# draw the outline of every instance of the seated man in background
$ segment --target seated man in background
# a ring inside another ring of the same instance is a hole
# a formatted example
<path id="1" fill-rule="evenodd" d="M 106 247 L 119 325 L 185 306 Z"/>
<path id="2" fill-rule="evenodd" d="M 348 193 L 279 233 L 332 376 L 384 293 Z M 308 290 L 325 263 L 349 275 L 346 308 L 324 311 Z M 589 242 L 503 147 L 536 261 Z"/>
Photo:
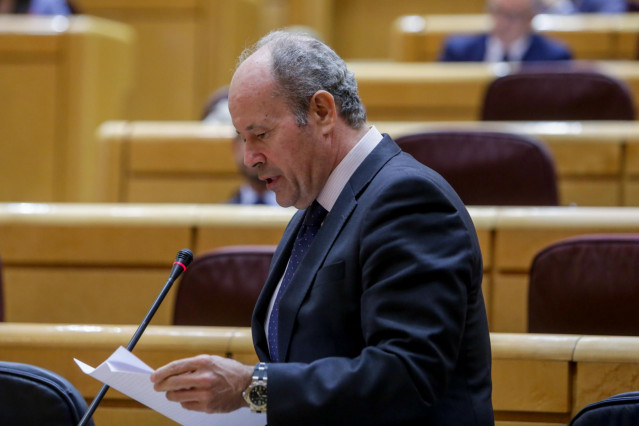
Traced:
<path id="1" fill-rule="evenodd" d="M 626 0 L 544 0 L 543 13 L 571 14 L 578 13 L 623 13 L 628 10 L 628 6 Z"/>
<path id="2" fill-rule="evenodd" d="M 239 137 L 235 137 L 233 141 L 233 155 L 238 170 L 242 175 L 244 180 L 242 184 L 228 201 L 229 204 L 262 204 L 274 206 L 278 206 L 274 192 L 266 188 L 266 183 L 258 178 L 257 169 L 248 167 L 244 165 L 244 145 Z M 202 115 L 202 118 L 205 123 L 232 125 L 231 116 L 228 107 L 228 87 L 222 87 L 214 92 L 209 99 Z"/>
<path id="3" fill-rule="evenodd" d="M 490 34 L 470 35 L 458 35 L 452 36 L 446 41 L 440 60 L 447 62 L 487 62 L 510 61 L 549 61 L 568 60 L 572 59 L 572 55 L 568 48 L 561 43 L 539 34 L 534 33 L 532 27 L 532 20 L 541 10 L 542 5 L 541 0 L 489 0 L 488 9 L 494 20 L 494 24 Z"/>

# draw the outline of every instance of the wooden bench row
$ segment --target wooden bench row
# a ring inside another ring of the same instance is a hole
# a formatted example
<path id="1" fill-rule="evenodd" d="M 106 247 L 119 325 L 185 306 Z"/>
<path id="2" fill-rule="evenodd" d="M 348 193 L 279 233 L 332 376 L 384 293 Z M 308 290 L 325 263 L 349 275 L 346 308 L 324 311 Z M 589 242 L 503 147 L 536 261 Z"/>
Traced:
<path id="1" fill-rule="evenodd" d="M 639 59 L 639 14 L 623 14 L 536 15 L 532 23 L 535 31 L 561 41 L 567 45 L 573 53 L 574 60 L 619 60 L 623 59 L 632 60 Z M 398 17 L 392 27 L 391 35 L 392 39 L 391 57 L 396 61 L 434 61 L 438 59 L 447 37 L 457 34 L 476 34 L 489 32 L 492 27 L 492 17 L 486 14 L 441 15 L 412 15 Z"/>
<path id="2" fill-rule="evenodd" d="M 0 204 L 0 256 L 3 266 L 5 320 L 11 322 L 131 324 L 140 321 L 165 282 L 177 250 L 188 247 L 196 254 L 222 246 L 248 244 L 276 244 L 294 209 L 260 206 L 165 204 Z M 580 207 L 524 208 L 470 207 L 469 211 L 477 229 L 484 261 L 485 273 L 483 287 L 492 332 L 527 332 L 528 270 L 533 257 L 539 250 L 560 239 L 580 234 L 639 232 L 639 208 L 596 208 Z M 156 315 L 155 324 L 171 325 L 175 292 L 174 288 Z"/>
<path id="3" fill-rule="evenodd" d="M 457 63 L 360 61 L 348 63 L 349 69 L 354 72 L 361 98 L 366 107 L 369 120 L 376 121 L 474 121 L 480 118 L 485 93 L 488 86 L 497 77 L 516 73 L 522 65 L 517 63 Z M 636 102 L 639 98 L 639 61 L 593 61 L 582 63 L 588 68 L 614 77 L 626 83 Z"/>
<path id="4" fill-rule="evenodd" d="M 498 426 L 566 425 L 571 417 L 585 405 L 618 393 L 636 390 L 639 386 L 639 337 L 601 337 L 595 336 L 491 333 L 492 351 L 493 403 Z M 72 360 L 76 358 L 95 367 L 103 361 L 119 346 L 125 346 L 135 330 L 135 326 L 2 323 L 0 327 L 0 359 L 38 365 L 63 375 L 77 387 L 87 400 L 91 401 L 99 389 L 100 383 L 82 373 Z M 173 360 L 205 353 L 231 357 L 248 364 L 257 362 L 249 328 L 234 328 L 159 326 L 151 325 L 134 350 L 135 354 L 154 369 Z M 109 390 L 94 416 L 97 424 L 139 425 L 170 425 L 171 421 L 131 400 L 117 391 Z"/>
<path id="5" fill-rule="evenodd" d="M 0 58 L 0 92 L 6 100 L 0 110 L 0 178 L 12 184 L 0 187 L 0 201 L 51 202 L 83 202 L 100 201 L 96 187 L 102 183 L 96 171 L 96 162 L 101 158 L 96 151 L 95 130 L 106 120 L 130 119 L 135 116 L 129 96 L 143 87 L 133 79 L 139 76 L 132 58 L 140 58 L 133 49 L 139 38 L 125 25 L 101 19 L 79 16 L 70 18 L 3 17 L 0 23 Z M 409 120 L 426 121 L 475 121 L 479 116 L 484 93 L 488 84 L 498 76 L 517 71 L 516 65 L 367 62 L 354 62 L 349 64 L 356 76 L 362 98 L 371 121 Z M 639 98 L 639 61 L 602 61 L 591 64 L 596 68 L 619 78 L 627 83 L 635 98 Z M 225 177 L 226 182 L 201 186 L 202 192 L 216 192 L 216 201 L 227 198 L 238 177 Z M 166 91 L 149 88 L 143 99 L 165 111 L 173 107 L 186 111 L 176 100 L 163 101 L 158 97 Z M 159 79 L 164 86 L 167 81 L 182 94 L 187 93 L 178 82 L 181 78 L 163 75 L 159 77 L 144 77 L 145 85 Z M 210 91 L 202 86 L 194 86 L 193 93 L 203 94 L 202 99 L 188 103 L 203 105 Z M 141 180 L 139 189 L 132 192 L 143 197 L 148 191 L 146 185 L 154 186 L 152 182 Z M 198 114 L 188 114 L 182 117 L 197 119 Z M 226 191 L 223 199 L 217 191 Z M 152 118 L 154 113 L 140 118 Z M 177 65 L 184 62 L 172 59 Z M 154 69 L 165 69 L 157 64 Z"/>
<path id="6" fill-rule="evenodd" d="M 102 202 L 179 202 L 203 203 L 225 202 L 237 188 L 240 180 L 232 155 L 231 141 L 236 131 L 230 126 L 217 126 L 193 122 L 109 122 L 101 126 L 99 133 L 99 180 L 98 199 Z M 402 136 L 429 130 L 481 130 L 507 132 L 528 135 L 543 141 L 550 150 L 556 162 L 562 205 L 597 206 L 639 206 L 639 123 L 625 121 L 621 122 L 374 122 L 378 129 L 396 138 Z"/>

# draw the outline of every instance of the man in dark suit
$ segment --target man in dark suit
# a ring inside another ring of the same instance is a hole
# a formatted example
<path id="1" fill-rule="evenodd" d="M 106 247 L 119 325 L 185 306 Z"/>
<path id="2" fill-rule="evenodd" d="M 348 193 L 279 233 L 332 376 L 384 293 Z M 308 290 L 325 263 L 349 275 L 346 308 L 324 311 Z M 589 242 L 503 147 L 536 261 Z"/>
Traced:
<path id="1" fill-rule="evenodd" d="M 492 425 L 490 341 L 481 287 L 482 261 L 474 226 L 462 202 L 442 177 L 401 151 L 391 138 L 367 123 L 354 78 L 340 58 L 324 44 L 304 35 L 276 32 L 267 36 L 244 56 L 230 85 L 229 108 L 237 131 L 245 143 L 245 164 L 258 169 L 259 175 L 276 194 L 278 204 L 300 208 L 290 222 L 275 253 L 268 279 L 253 312 L 252 329 L 255 349 L 262 362 L 253 367 L 220 357 L 204 356 L 175 361 L 157 370 L 152 377 L 156 389 L 187 408 L 209 412 L 230 411 L 246 405 L 257 411 L 267 411 L 269 426 L 383 425 L 406 426 Z"/>
<path id="2" fill-rule="evenodd" d="M 535 61 L 559 61 L 572 59 L 572 55 L 569 49 L 561 43 L 539 34 L 534 33 L 532 29 L 532 20 L 541 8 L 541 0 L 489 0 L 488 7 L 494 23 L 490 34 L 468 35 L 456 35 L 448 38 L 443 48 L 440 60 L 446 62 L 473 62 L 522 61 L 526 62 Z"/>
<path id="3" fill-rule="evenodd" d="M 628 7 L 628 2 L 625 0 L 546 0 L 543 13 L 557 13 L 561 14 L 584 13 L 622 13 L 627 11 Z"/>

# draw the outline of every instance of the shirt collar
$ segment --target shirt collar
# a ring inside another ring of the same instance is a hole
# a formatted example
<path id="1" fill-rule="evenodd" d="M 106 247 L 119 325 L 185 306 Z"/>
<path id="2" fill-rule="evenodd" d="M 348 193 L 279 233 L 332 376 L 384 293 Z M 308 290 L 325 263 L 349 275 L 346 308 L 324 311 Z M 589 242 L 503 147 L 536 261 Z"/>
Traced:
<path id="1" fill-rule="evenodd" d="M 486 52 L 484 61 L 489 62 L 497 62 L 502 61 L 505 51 L 503 44 L 499 39 L 493 36 L 488 36 L 486 43 Z M 511 45 L 507 52 L 508 53 L 509 61 L 521 61 L 529 47 L 531 42 L 531 38 L 529 34 L 514 41 Z"/>
<path id="2" fill-rule="evenodd" d="M 326 183 L 317 198 L 320 205 L 330 212 L 344 187 L 355 171 L 383 138 L 382 134 L 377 130 L 375 126 L 371 126 L 369 130 L 347 154 L 331 173 Z"/>

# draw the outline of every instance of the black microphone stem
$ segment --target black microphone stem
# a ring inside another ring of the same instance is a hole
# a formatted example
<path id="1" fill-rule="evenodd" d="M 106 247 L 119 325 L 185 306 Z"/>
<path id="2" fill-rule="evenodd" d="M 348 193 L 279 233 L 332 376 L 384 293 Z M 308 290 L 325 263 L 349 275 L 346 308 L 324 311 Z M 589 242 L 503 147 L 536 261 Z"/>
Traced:
<path id="1" fill-rule="evenodd" d="M 164 299 L 170 290 L 173 283 L 186 268 L 193 258 L 191 251 L 187 249 L 184 249 L 179 252 L 173 269 L 170 276 L 164 285 L 162 290 L 149 310 L 129 342 L 127 346 L 127 350 L 132 351 Z M 105 383 L 101 388 L 77 426 L 84 426 L 91 418 L 97 407 L 110 387 Z"/>

